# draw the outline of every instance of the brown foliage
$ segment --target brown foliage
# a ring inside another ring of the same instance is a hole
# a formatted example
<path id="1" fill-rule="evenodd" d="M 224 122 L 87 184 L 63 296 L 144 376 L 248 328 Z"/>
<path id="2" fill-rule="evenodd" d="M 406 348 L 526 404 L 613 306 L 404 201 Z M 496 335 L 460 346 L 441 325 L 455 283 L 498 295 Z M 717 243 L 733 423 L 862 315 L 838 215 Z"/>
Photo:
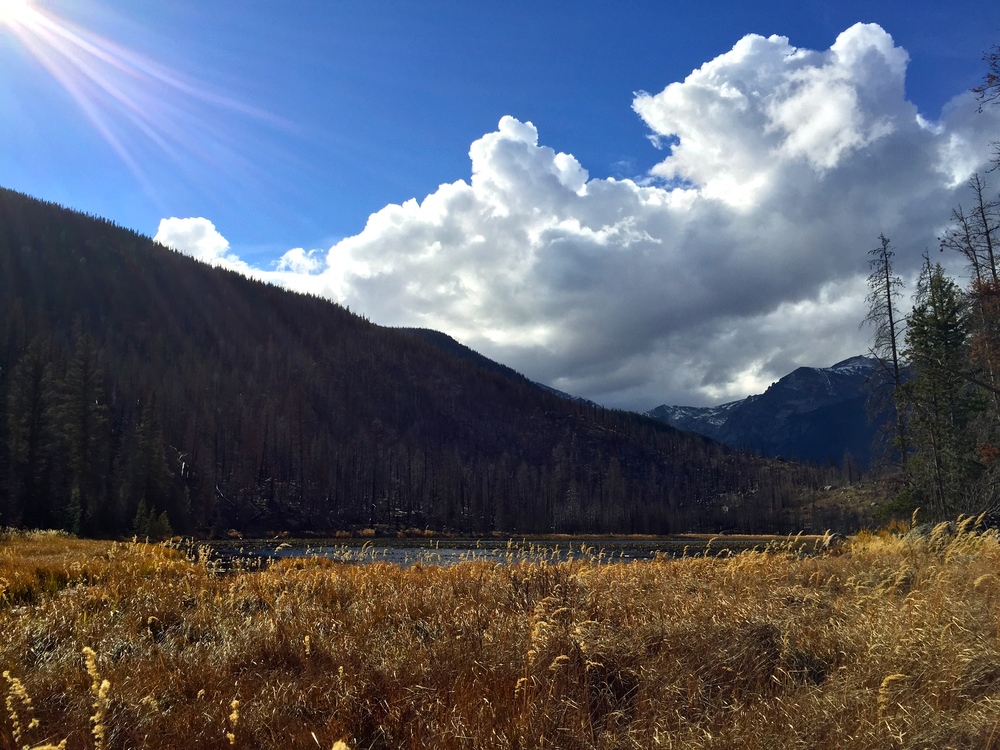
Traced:
<path id="1" fill-rule="evenodd" d="M 922 542 L 869 534 L 854 538 L 839 554 L 807 557 L 778 548 L 723 558 L 694 558 L 608 565 L 586 563 L 434 566 L 348 565 L 302 559 L 223 576 L 167 547 L 77 541 L 63 537 L 11 536 L 1 542 L 0 667 L 10 675 L 8 710 L 0 723 L 0 748 L 68 741 L 68 747 L 315 748 L 470 748 L 993 747 L 1000 731 L 999 548 L 995 535 L 972 535 L 961 527 L 955 535 L 942 527 Z"/>

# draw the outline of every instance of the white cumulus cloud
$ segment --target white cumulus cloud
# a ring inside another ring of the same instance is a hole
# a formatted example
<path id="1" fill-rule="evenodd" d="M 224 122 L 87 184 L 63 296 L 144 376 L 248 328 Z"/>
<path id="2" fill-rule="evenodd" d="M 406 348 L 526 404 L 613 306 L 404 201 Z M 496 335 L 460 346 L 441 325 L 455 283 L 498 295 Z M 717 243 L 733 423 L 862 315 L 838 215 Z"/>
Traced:
<path id="1" fill-rule="evenodd" d="M 210 220 L 203 218 L 180 218 L 172 217 L 161 220 L 154 240 L 159 243 L 199 260 L 213 265 L 223 262 L 230 248 L 230 244 Z"/>
<path id="2" fill-rule="evenodd" d="M 320 270 L 323 266 L 322 261 L 316 257 L 316 251 L 307 251 L 302 248 L 295 248 L 284 253 L 277 263 L 277 270 L 290 272 L 294 274 L 310 274 Z"/>
<path id="3" fill-rule="evenodd" d="M 858 24 L 842 33 L 828 51 L 799 50 L 783 37 L 746 36 L 729 51 L 656 94 L 637 93 L 633 107 L 661 143 L 672 143 L 665 159 L 639 180 L 594 178 L 573 156 L 540 144 L 536 127 L 510 116 L 470 146 L 470 178 L 443 185 L 422 199 L 387 206 L 370 217 L 363 231 L 332 246 L 323 261 L 299 248 L 286 253 L 274 271 L 253 271 L 288 287 L 336 298 L 381 324 L 434 327 L 536 379 L 606 404 L 644 410 L 663 402 L 704 404 L 746 396 L 800 365 L 823 365 L 865 351 L 865 334 L 856 332 L 864 311 L 867 252 L 884 231 L 897 245 L 900 271 L 915 269 L 923 249 L 933 247 L 971 171 L 984 163 L 1000 120 L 996 113 L 977 114 L 971 95 L 957 97 L 937 122 L 929 122 L 905 97 L 906 54 L 879 26 Z M 162 226 L 156 238 L 215 264 L 238 263 L 209 222 Z"/>

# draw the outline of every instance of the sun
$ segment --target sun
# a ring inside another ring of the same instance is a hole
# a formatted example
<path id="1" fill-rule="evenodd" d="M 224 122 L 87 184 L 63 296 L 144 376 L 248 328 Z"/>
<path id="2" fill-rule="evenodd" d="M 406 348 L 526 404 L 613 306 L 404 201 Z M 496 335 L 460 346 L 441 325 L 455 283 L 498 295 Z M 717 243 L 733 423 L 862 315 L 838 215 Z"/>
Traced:
<path id="1" fill-rule="evenodd" d="M 152 194 L 156 189 L 140 164 L 149 154 L 146 147 L 151 146 L 171 160 L 195 159 L 217 163 L 226 157 L 242 169 L 253 166 L 235 150 L 235 137 L 232 133 L 233 114 L 283 130 L 289 127 L 282 119 L 231 98 L 206 89 L 193 80 L 127 46 L 103 36 L 54 12 L 50 0 L 0 0 L 0 44 L 5 55 L 9 47 L 38 64 L 35 69 L 49 74 L 77 106 L 80 113 L 134 175 L 146 191 Z M 0 85 L 7 84 L 0 72 Z"/>
<path id="2" fill-rule="evenodd" d="M 0 25 L 14 25 L 22 23 L 35 12 L 33 6 L 32 0 L 0 0 Z"/>

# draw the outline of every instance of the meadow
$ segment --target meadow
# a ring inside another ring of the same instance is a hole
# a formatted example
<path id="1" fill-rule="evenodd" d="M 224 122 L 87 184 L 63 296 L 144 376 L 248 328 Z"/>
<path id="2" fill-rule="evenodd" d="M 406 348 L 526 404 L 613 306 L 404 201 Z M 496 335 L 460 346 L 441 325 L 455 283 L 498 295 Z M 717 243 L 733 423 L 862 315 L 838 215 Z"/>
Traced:
<path id="1" fill-rule="evenodd" d="M 6 703 L 0 719 L 0 748 L 135 748 L 974 748 L 1000 748 L 1000 544 L 995 533 L 973 533 L 968 520 L 952 533 L 943 525 L 921 540 L 890 533 L 862 533 L 829 551 L 812 555 L 783 544 L 730 556 L 669 558 L 625 564 L 574 562 L 463 563 L 453 566 L 348 565 L 318 558 L 280 560 L 265 567 L 220 574 L 209 560 L 166 545 L 81 540 L 52 533 L 7 533 L 0 538 L 0 668 Z"/>

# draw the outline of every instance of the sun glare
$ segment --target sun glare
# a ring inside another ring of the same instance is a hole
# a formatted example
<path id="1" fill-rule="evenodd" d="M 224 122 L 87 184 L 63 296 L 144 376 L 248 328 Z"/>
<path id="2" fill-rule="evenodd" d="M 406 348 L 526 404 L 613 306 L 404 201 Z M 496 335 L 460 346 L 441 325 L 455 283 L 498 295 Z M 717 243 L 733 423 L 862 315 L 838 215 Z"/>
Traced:
<path id="1" fill-rule="evenodd" d="M 34 12 L 31 0 L 0 0 L 0 24 L 13 25 L 22 23 Z"/>
<path id="2" fill-rule="evenodd" d="M 251 106 L 207 90 L 168 67 L 158 63 L 139 52 L 78 25 L 31 0 L 0 0 L 0 34 L 9 35 L 63 88 L 96 131 L 149 192 L 154 188 L 140 165 L 149 145 L 179 164 L 192 157 L 202 163 L 218 165 L 225 158 L 240 169 L 251 163 L 228 147 L 233 140 L 232 115 L 237 113 L 247 120 L 282 128 L 287 126 L 282 120 Z"/>

